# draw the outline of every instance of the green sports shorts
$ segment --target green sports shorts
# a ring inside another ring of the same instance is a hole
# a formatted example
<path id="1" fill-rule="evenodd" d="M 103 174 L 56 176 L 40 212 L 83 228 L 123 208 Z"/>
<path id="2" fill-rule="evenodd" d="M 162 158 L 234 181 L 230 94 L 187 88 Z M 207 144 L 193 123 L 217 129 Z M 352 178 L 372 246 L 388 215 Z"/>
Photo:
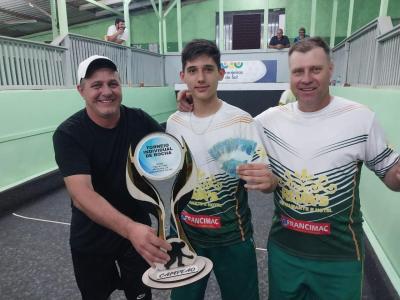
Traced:
<path id="1" fill-rule="evenodd" d="M 329 261 L 306 259 L 291 255 L 286 252 L 274 243 L 270 241 L 268 247 L 268 261 L 269 295 L 270 300 L 339 300 L 356 300 L 361 299 L 363 279 L 363 261 L 358 261 L 354 260 L 348 261 Z"/>
<path id="2" fill-rule="evenodd" d="M 206 248 L 195 248 L 198 255 L 208 257 L 213 263 L 213 270 L 220 288 L 222 299 L 227 300 L 259 300 L 258 278 L 257 269 L 257 263 L 254 243 L 251 239 L 249 240 L 232 245 L 220 247 Z M 171 295 L 171 300 L 203 300 L 205 293 L 209 275 L 204 278 L 194 283 L 178 288 L 172 290 Z"/>

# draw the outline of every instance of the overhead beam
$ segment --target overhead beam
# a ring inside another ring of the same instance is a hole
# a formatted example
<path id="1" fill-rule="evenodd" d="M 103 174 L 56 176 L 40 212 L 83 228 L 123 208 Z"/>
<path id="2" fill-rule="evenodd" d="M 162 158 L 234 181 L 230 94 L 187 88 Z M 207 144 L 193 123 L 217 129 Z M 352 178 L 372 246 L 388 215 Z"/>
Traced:
<path id="1" fill-rule="evenodd" d="M 223 0 L 219 0 L 219 47 L 220 51 L 224 51 L 224 13 L 224 4 Z"/>
<path id="2" fill-rule="evenodd" d="M 169 13 L 176 4 L 178 2 L 175 0 L 173 2 L 172 0 L 166 8 L 163 15 L 163 41 L 164 45 L 163 50 L 164 48 L 164 53 L 167 53 L 168 51 L 167 38 L 167 27 L 166 18 Z"/>
<path id="3" fill-rule="evenodd" d="M 337 17 L 338 4 L 338 0 L 334 0 L 333 3 L 332 14 L 331 25 L 330 44 L 330 48 L 333 48 L 335 44 L 336 31 Z"/>
<path id="4" fill-rule="evenodd" d="M 173 0 L 175 1 L 171 1 L 165 10 L 164 15 L 164 17 L 166 17 L 175 5 L 177 2 L 177 0 Z"/>
<path id="5" fill-rule="evenodd" d="M 268 40 L 269 29 L 269 25 L 268 27 L 269 21 L 269 0 L 265 0 L 264 5 L 264 26 L 263 31 L 264 39 L 263 44 L 261 48 L 267 48 L 269 39 Z"/>
<path id="6" fill-rule="evenodd" d="M 351 34 L 352 24 L 353 17 L 354 5 L 354 0 L 350 0 L 349 7 L 348 23 L 347 30 L 347 36 L 348 38 Z"/>
<path id="7" fill-rule="evenodd" d="M 389 0 L 381 0 L 380 7 L 379 15 L 380 17 L 382 16 L 386 16 L 389 14 L 387 14 L 388 12 L 388 8 Z"/>
<path id="8" fill-rule="evenodd" d="M 141 1 L 132 3 L 130 4 L 129 9 L 132 10 L 144 8 L 149 8 L 150 6 L 151 5 L 156 13 L 157 17 L 159 17 L 158 14 L 158 9 L 155 5 L 155 2 L 151 0 L 149 1 L 151 2 L 145 2 Z M 103 16 L 111 14 L 109 11 L 100 11 L 95 13 L 96 16 Z M 122 7 L 115 8 L 115 10 L 123 12 L 123 7 L 121 6 Z M 163 0 L 164 3 L 167 2 L 167 4 L 169 0 Z"/>
<path id="9" fill-rule="evenodd" d="M 123 6 L 124 8 L 124 15 L 125 25 L 128 31 L 128 37 L 125 43 L 127 44 L 125 45 L 131 47 L 131 34 L 132 36 L 131 28 L 130 24 L 131 24 L 130 20 L 129 9 L 129 5 L 132 0 L 124 0 Z"/>
<path id="10" fill-rule="evenodd" d="M 68 28 L 68 24 L 67 9 L 65 0 L 57 0 L 57 8 L 58 12 L 59 28 L 60 34 L 61 36 L 65 36 L 67 35 L 69 31 Z"/>
<path id="11" fill-rule="evenodd" d="M 181 52 L 182 52 L 182 30 L 181 13 L 181 0 L 177 0 L 177 26 L 178 44 L 178 51 Z"/>
<path id="12" fill-rule="evenodd" d="M 316 25 L 317 7 L 317 0 L 312 0 L 311 15 L 311 16 L 310 35 L 312 36 L 316 35 Z"/>
<path id="13" fill-rule="evenodd" d="M 159 20 L 161 16 L 158 11 L 158 8 L 157 8 L 154 0 L 150 0 L 151 4 L 156 15 Z"/>
<path id="14" fill-rule="evenodd" d="M 57 10 L 56 0 L 50 0 L 51 14 L 52 26 L 53 40 L 59 35 L 58 30 L 58 26 L 57 28 L 58 23 Z"/>
<path id="15" fill-rule="evenodd" d="M 87 2 L 95 5 L 103 9 L 111 12 L 122 17 L 124 17 L 124 14 L 119 11 L 112 8 L 102 3 L 98 2 L 94 0 L 84 0 Z"/>
<path id="16" fill-rule="evenodd" d="M 104 1 L 98 1 L 98 3 L 102 3 L 102 4 L 106 5 L 119 4 L 117 3 L 123 4 L 123 0 L 106 0 L 108 1 L 102 0 Z M 89 4 L 84 4 L 79 6 L 79 10 L 82 11 L 92 9 L 96 7 L 95 4 L 87 3 Z"/>
<path id="17" fill-rule="evenodd" d="M 51 22 L 52 21 L 41 18 L 28 15 L 16 12 L 1 8 L 0 7 L 0 12 L 6 14 L 22 19 L 33 19 L 44 23 L 51 24 Z"/>
<path id="18" fill-rule="evenodd" d="M 21 19 L 20 20 L 16 20 L 4 21 L 4 22 L 2 21 L 0 22 L 1 24 L 12 25 L 24 24 L 37 23 L 37 20 L 31 19 L 30 20 L 26 19 L 25 20 Z"/>
<path id="19" fill-rule="evenodd" d="M 51 14 L 43 9 L 37 5 L 36 4 L 33 0 L 25 0 L 26 3 L 31 7 L 36 9 L 51 19 Z"/>
<path id="20" fill-rule="evenodd" d="M 158 14 L 160 18 L 159 19 L 159 50 L 160 54 L 164 54 L 166 49 L 164 49 L 163 44 L 163 12 L 163 4 L 162 0 L 159 0 L 158 5 Z"/>

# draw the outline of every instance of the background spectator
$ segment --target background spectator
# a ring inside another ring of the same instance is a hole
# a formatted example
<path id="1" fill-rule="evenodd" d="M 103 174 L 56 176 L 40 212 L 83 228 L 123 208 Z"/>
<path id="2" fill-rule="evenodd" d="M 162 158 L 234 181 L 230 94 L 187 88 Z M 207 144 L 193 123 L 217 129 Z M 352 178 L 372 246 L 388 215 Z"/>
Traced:
<path id="1" fill-rule="evenodd" d="M 269 48 L 278 49 L 288 48 L 290 47 L 290 43 L 288 37 L 284 35 L 283 34 L 283 30 L 280 28 L 279 28 L 276 35 L 272 37 L 269 43 Z"/>
<path id="2" fill-rule="evenodd" d="M 106 40 L 112 42 L 119 44 L 123 44 L 128 38 L 128 30 L 126 30 L 125 26 L 125 22 L 123 19 L 117 18 L 115 21 L 115 25 L 111 25 L 109 26 L 107 31 Z"/>
<path id="3" fill-rule="evenodd" d="M 304 27 L 300 27 L 298 32 L 299 36 L 298 36 L 294 39 L 294 43 L 297 43 L 303 39 L 310 37 L 308 36 L 310 35 L 306 35 L 306 31 Z"/>

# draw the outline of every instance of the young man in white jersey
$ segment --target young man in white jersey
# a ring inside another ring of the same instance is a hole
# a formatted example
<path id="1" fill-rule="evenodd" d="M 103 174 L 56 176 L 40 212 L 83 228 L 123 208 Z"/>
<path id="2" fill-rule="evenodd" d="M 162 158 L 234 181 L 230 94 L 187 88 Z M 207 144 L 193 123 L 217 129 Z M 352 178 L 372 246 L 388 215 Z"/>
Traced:
<path id="1" fill-rule="evenodd" d="M 222 299 L 231 300 L 240 299 L 259 300 L 256 257 L 252 234 L 251 214 L 247 201 L 247 185 L 254 185 L 266 192 L 274 191 L 277 181 L 268 168 L 268 160 L 254 121 L 248 113 L 228 104 L 217 97 L 218 81 L 223 79 L 224 71 L 220 66 L 220 52 L 214 43 L 206 40 L 192 40 L 182 52 L 182 69 L 180 76 L 187 86 L 193 100 L 194 112 L 177 112 L 168 119 L 167 132 L 186 142 L 198 168 L 198 183 L 188 204 L 181 214 L 182 225 L 191 243 L 198 255 L 207 257 L 213 261 L 213 269 L 220 287 Z M 172 300 L 203 300 L 209 276 L 197 282 L 171 291 Z M 240 163 L 250 163 L 260 170 L 260 176 L 246 183 L 237 176 L 236 169 Z"/>

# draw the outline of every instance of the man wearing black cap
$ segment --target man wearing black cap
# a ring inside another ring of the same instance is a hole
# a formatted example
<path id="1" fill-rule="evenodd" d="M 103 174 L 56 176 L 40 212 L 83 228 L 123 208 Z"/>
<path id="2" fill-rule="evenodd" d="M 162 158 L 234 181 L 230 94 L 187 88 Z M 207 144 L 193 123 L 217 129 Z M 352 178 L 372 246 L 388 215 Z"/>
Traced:
<path id="1" fill-rule="evenodd" d="M 127 191 L 125 173 L 127 155 L 129 147 L 135 148 L 140 139 L 149 133 L 163 130 L 157 122 L 140 109 L 127 108 L 121 104 L 122 94 L 119 75 L 116 66 L 109 58 L 95 55 L 88 58 L 79 64 L 77 90 L 84 99 L 85 108 L 71 116 L 58 127 L 53 137 L 56 160 L 72 200 L 72 215 L 70 237 L 70 243 L 75 276 L 83 299 L 107 299 L 115 289 L 120 288 L 124 290 L 127 299 L 151 299 L 151 290 L 142 284 L 141 277 L 147 268 L 155 263 L 166 263 L 170 257 L 160 249 L 171 250 L 170 244 L 157 237 L 150 225 L 149 215 Z"/>

